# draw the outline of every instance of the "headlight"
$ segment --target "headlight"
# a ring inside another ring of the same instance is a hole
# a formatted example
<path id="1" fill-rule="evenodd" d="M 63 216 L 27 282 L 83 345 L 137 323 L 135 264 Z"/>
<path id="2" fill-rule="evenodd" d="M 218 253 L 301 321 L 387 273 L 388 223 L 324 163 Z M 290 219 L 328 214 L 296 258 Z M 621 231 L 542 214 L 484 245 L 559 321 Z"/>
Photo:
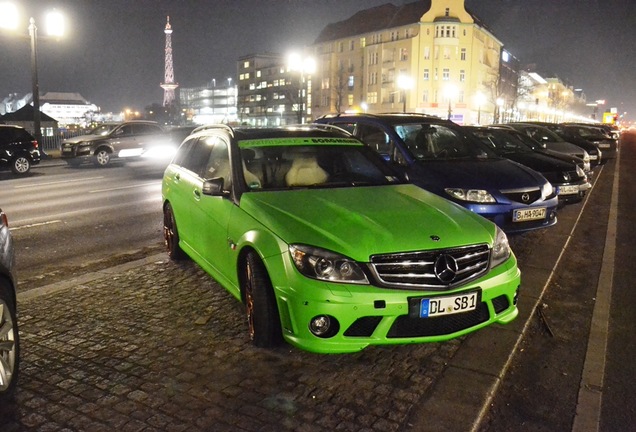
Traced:
<path id="1" fill-rule="evenodd" d="M 307 277 L 324 281 L 334 282 L 364 284 L 369 284 L 368 280 L 358 263 L 348 258 L 330 251 L 309 246 L 296 244 L 289 246 L 291 257 L 296 267 L 300 273 Z"/>
<path id="2" fill-rule="evenodd" d="M 491 269 L 503 263 L 510 257 L 511 253 L 508 240 L 506 234 L 498 226 L 497 228 L 495 242 L 492 249 L 491 264 Z"/>
<path id="3" fill-rule="evenodd" d="M 452 197 L 459 200 L 472 202 L 483 203 L 495 203 L 496 201 L 492 195 L 488 191 L 484 190 L 467 189 L 453 188 L 446 188 L 445 191 Z"/>
<path id="4" fill-rule="evenodd" d="M 585 153 L 583 158 L 584 162 L 588 162 L 590 161 L 590 157 L 588 153 L 587 152 Z"/>
<path id="5" fill-rule="evenodd" d="M 585 177 L 586 175 L 584 171 L 581 167 L 577 165 L 576 168 L 576 172 L 579 177 Z"/>
<path id="6" fill-rule="evenodd" d="M 550 196 L 554 194 L 555 190 L 551 183 L 549 182 L 547 182 L 543 184 L 542 189 L 542 197 L 545 198 Z"/>

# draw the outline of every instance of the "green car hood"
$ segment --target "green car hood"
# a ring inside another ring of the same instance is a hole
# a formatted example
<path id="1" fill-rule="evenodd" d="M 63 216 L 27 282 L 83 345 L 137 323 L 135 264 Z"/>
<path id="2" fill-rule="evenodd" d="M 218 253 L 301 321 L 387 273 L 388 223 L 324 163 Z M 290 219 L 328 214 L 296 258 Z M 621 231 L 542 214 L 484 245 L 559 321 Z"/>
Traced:
<path id="1" fill-rule="evenodd" d="M 320 189 L 306 189 L 270 192 L 254 192 L 242 194 L 240 207 L 288 244 L 297 243 L 320 247 L 342 254 L 356 260 L 365 262 L 374 254 L 435 249 L 485 243 L 492 245 L 495 234 L 495 227 L 493 223 L 453 203 L 428 192 L 416 186 L 408 184 L 371 187 L 360 187 Z"/>

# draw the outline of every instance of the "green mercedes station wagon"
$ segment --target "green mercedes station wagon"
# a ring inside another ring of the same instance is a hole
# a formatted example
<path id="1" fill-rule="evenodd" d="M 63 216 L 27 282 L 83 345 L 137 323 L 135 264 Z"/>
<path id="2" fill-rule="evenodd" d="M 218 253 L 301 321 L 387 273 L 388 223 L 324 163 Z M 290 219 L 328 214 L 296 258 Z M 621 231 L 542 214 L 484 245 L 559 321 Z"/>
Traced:
<path id="1" fill-rule="evenodd" d="M 321 353 L 357 352 L 370 345 L 438 342 L 461 336 L 494 323 L 509 323 L 519 314 L 516 305 L 521 273 L 504 233 L 491 222 L 447 200 L 406 182 L 376 153 L 343 130 L 327 125 L 307 125 L 265 129 L 235 128 L 217 125 L 198 128 L 185 140 L 165 172 L 162 185 L 165 245 L 171 259 L 190 257 L 245 306 L 249 335 L 256 347 L 272 347 L 283 341 L 305 350 Z"/>

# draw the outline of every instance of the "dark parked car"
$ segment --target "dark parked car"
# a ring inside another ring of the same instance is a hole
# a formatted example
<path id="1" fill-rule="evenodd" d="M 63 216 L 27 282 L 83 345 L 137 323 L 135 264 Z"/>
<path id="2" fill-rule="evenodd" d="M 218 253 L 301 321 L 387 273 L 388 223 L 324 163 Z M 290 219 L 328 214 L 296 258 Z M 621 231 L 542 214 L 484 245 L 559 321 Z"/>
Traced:
<path id="1" fill-rule="evenodd" d="M 602 163 L 603 153 L 597 146 L 585 140 L 577 140 L 575 142 L 564 135 L 561 127 L 559 124 L 546 122 L 533 121 L 529 121 L 528 124 L 542 127 L 550 131 L 551 135 L 546 139 L 543 133 L 541 136 L 542 142 L 546 142 L 549 148 L 555 142 L 565 142 L 576 145 L 584 150 L 589 154 L 591 167 L 594 168 Z"/>
<path id="2" fill-rule="evenodd" d="M 10 125 L 0 125 L 0 168 L 10 168 L 13 173 L 19 175 L 23 175 L 28 173 L 33 165 L 37 165 L 40 161 L 40 155 L 38 143 L 33 136 L 22 127 Z"/>
<path id="3" fill-rule="evenodd" d="M 580 202 L 591 187 L 583 169 L 575 163 L 556 156 L 537 151 L 523 142 L 519 136 L 526 136 L 521 132 L 506 128 L 494 127 L 468 127 L 474 134 L 501 156 L 526 166 L 539 172 L 557 188 L 560 203 L 566 204 Z"/>
<path id="4" fill-rule="evenodd" d="M 467 130 L 450 121 L 421 114 L 345 114 L 325 116 L 315 121 L 319 123 L 336 125 L 350 132 L 381 154 L 385 159 L 417 185 L 463 206 L 468 209 L 493 221 L 508 233 L 517 233 L 552 226 L 557 222 L 556 212 L 558 199 L 554 188 L 540 173 L 499 156 Z"/>
<path id="5" fill-rule="evenodd" d="M 562 136 L 566 140 L 575 144 L 582 142 L 587 142 L 594 145 L 602 151 L 603 156 L 603 160 L 615 158 L 618 150 L 618 139 L 614 138 L 607 130 L 601 127 L 590 124 L 562 123 L 558 125 L 554 128 L 555 132 Z"/>
<path id="6" fill-rule="evenodd" d="M 19 368 L 19 340 L 18 325 L 16 313 L 16 296 L 15 289 L 17 284 L 14 271 L 14 250 L 11 235 L 9 231 L 7 218 L 4 212 L 0 208 L 0 406 L 14 396 L 17 384 Z"/>
<path id="7" fill-rule="evenodd" d="M 107 166 L 115 158 L 139 157 L 146 146 L 165 140 L 165 131 L 158 123 L 147 121 L 130 121 L 116 124 L 103 124 L 93 129 L 86 135 L 65 139 L 61 146 L 61 156 L 70 166 L 77 166 L 86 161 L 91 162 L 100 167 Z"/>

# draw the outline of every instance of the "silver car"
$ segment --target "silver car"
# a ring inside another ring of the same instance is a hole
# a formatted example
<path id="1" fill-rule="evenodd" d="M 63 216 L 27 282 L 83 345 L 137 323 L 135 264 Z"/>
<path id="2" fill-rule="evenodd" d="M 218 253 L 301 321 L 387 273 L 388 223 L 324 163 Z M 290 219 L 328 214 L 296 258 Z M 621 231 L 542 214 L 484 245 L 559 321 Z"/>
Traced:
<path id="1" fill-rule="evenodd" d="M 11 235 L 9 231 L 7 218 L 4 212 L 0 208 L 0 406 L 14 396 L 18 379 L 19 361 L 19 342 L 18 325 L 16 313 L 16 282 L 14 270 L 14 249 Z"/>

